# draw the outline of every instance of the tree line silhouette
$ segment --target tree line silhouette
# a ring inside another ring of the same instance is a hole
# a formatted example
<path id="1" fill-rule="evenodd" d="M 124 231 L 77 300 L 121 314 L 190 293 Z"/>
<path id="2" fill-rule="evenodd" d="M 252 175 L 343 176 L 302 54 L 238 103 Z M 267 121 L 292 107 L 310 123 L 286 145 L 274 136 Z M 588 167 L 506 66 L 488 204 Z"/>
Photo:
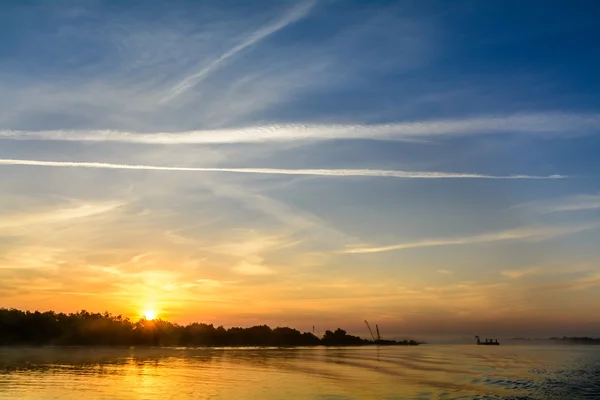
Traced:
<path id="1" fill-rule="evenodd" d="M 103 346 L 315 346 L 319 345 L 330 346 L 350 346 L 374 344 L 389 345 L 417 345 L 415 341 L 403 341 L 399 342 L 387 340 L 372 341 L 348 334 L 345 330 L 339 328 L 333 332 L 329 330 L 320 338 L 309 332 L 302 333 L 295 329 L 287 327 L 278 327 L 273 329 L 265 325 L 246 328 L 234 327 L 227 329 L 221 326 L 216 327 L 211 324 L 197 323 L 182 325 L 159 319 L 153 320 L 141 319 L 135 322 L 121 315 L 115 316 L 109 313 L 90 313 L 84 310 L 76 313 L 34 312 L 0 308 L 0 345 L 16 345 Z"/>

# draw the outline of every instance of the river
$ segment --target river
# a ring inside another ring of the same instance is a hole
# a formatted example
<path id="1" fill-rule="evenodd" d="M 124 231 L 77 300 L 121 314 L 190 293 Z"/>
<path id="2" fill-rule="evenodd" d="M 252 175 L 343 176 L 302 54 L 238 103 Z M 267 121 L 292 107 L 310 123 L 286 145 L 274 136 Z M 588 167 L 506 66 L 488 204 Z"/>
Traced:
<path id="1" fill-rule="evenodd" d="M 300 348 L 130 348 L 0 348 L 0 399 L 30 400 L 169 399 L 308 399 L 331 400 L 364 399 L 600 399 L 600 346 L 525 346 L 423 345 L 414 347 Z"/>

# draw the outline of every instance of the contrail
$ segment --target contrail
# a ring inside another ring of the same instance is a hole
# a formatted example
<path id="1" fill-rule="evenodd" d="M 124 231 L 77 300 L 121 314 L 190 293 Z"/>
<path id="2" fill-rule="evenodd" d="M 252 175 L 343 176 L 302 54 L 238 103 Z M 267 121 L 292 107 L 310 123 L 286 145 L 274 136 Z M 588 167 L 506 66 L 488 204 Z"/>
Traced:
<path id="1" fill-rule="evenodd" d="M 569 135 L 596 133 L 600 128 L 600 114 L 590 114 L 536 113 L 538 114 L 521 114 L 498 117 L 484 117 L 457 119 L 403 122 L 383 124 L 280 124 L 209 130 L 198 130 L 178 132 L 156 132 L 152 133 L 106 130 L 80 130 L 24 131 L 0 130 L 0 139 L 99 142 L 118 142 L 171 145 L 184 144 L 218 144 L 311 141 L 343 139 L 400 140 L 421 140 L 435 137 L 476 135 L 500 133 Z"/>
<path id="2" fill-rule="evenodd" d="M 213 172 L 236 173 L 261 174 L 302 175 L 342 177 L 386 177 L 412 179 L 561 179 L 567 177 L 562 175 L 539 176 L 531 175 L 509 175 L 503 176 L 467 173 L 439 172 L 429 172 L 393 170 L 365 169 L 287 169 L 265 168 L 239 168 L 181 167 L 121 164 L 92 162 L 74 162 L 52 161 L 5 159 L 0 159 L 0 165 L 54 167 L 85 168 L 129 170 L 183 171 L 194 172 Z"/>
<path id="3" fill-rule="evenodd" d="M 242 42 L 230 49 L 214 60 L 210 64 L 184 79 L 170 90 L 170 93 L 163 97 L 162 102 L 167 102 L 192 88 L 205 79 L 208 74 L 215 70 L 228 59 L 243 50 L 261 41 L 271 35 L 306 16 L 315 5 L 314 0 L 299 5 L 293 8 L 280 19 L 270 24 L 264 26 L 254 32 Z"/>

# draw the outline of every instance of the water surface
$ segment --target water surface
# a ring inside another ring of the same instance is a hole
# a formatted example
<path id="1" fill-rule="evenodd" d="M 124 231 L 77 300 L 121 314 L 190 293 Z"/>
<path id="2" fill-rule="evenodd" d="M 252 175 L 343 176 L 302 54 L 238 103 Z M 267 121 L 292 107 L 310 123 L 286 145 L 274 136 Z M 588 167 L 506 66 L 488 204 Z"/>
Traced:
<path id="1" fill-rule="evenodd" d="M 445 346 L 425 345 L 416 347 L 298 348 L 153 348 L 149 349 L 87 348 L 0 348 L 0 399 L 29 400 L 172 399 L 317 399 L 322 400 L 379 399 L 600 399 L 600 346 Z"/>

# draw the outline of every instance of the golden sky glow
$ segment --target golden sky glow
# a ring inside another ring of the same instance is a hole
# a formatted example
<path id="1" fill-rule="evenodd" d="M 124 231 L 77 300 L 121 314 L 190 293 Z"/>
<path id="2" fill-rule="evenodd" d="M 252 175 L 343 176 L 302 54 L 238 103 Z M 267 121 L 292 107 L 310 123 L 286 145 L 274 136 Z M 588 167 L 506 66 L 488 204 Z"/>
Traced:
<path id="1" fill-rule="evenodd" d="M 195 321 L 240 326 L 265 323 L 321 331 L 345 326 L 351 333 L 366 334 L 363 320 L 376 322 L 388 335 L 591 335 L 600 329 L 600 112 L 595 84 L 579 85 L 580 67 L 570 46 L 560 58 L 556 49 L 515 37 L 508 24 L 504 33 L 490 37 L 487 28 L 467 47 L 461 25 L 444 13 L 417 9 L 419 3 L 344 8 L 343 2 L 301 2 L 292 8 L 288 2 L 224 9 L 217 1 L 145 5 L 150 15 L 83 2 L 76 9 L 48 4 L 37 8 L 6 10 L 6 21 L 15 21 L 15 27 L 0 26 L 15 43 L 0 55 L 0 306 L 34 310 L 110 312 L 136 318 L 157 318 L 183 323 Z M 526 46 L 514 53 L 534 59 L 504 59 L 507 47 Z M 536 67 L 557 56 L 559 65 L 542 74 Z M 471 20 L 471 12 L 458 6 L 451 12 Z M 554 49 L 546 58 L 535 59 L 535 50 Z M 578 61 L 595 72 L 593 61 Z M 593 51 L 575 52 L 587 58 Z"/>

